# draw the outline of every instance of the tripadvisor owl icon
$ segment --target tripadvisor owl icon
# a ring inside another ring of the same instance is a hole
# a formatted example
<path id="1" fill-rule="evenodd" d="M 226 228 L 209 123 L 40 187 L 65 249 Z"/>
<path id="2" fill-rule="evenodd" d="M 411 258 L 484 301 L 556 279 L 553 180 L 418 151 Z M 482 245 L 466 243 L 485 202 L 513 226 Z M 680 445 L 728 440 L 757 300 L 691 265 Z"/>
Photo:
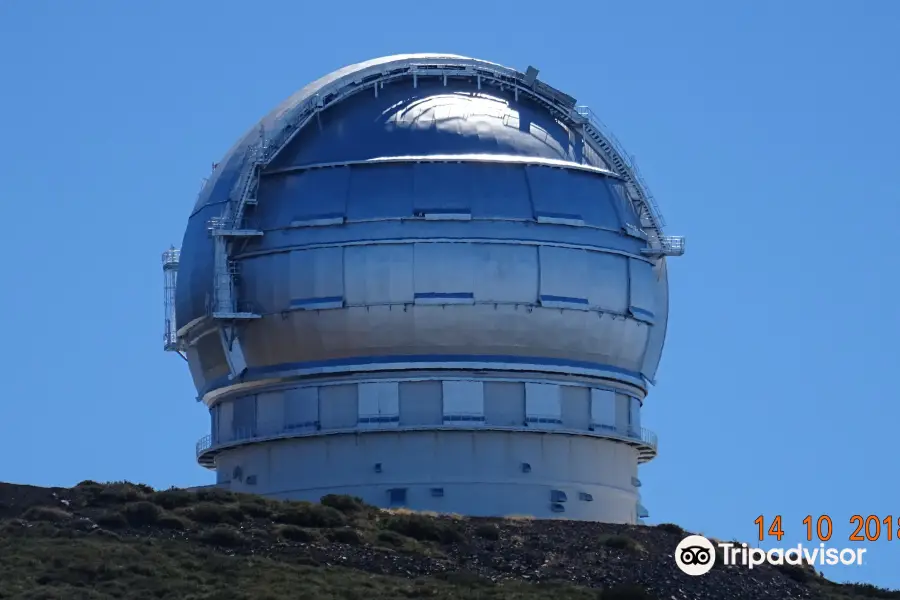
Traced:
<path id="1" fill-rule="evenodd" d="M 698 576 L 708 573 L 714 565 L 716 556 L 715 548 L 712 542 L 703 536 L 691 535 L 682 540 L 675 549 L 675 560 L 678 567 L 685 573 L 692 576 Z"/>

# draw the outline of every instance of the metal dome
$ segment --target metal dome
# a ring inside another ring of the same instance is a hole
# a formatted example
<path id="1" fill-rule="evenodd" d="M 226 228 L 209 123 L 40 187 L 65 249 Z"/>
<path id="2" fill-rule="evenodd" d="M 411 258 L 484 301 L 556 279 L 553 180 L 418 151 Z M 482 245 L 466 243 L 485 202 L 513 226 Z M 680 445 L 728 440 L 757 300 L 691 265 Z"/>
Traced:
<path id="1" fill-rule="evenodd" d="M 588 486 L 607 504 L 566 513 L 567 517 L 634 522 L 642 509 L 634 509 L 637 462 L 654 457 L 656 438 L 638 425 L 647 382 L 654 379 L 669 317 L 665 257 L 683 253 L 683 240 L 662 235 L 663 223 L 650 193 L 613 137 L 575 100 L 536 79 L 536 70 L 523 73 L 474 58 L 432 54 L 390 56 L 343 68 L 303 88 L 252 128 L 224 157 L 203 189 L 191 215 L 180 253 L 172 250 L 163 257 L 167 274 L 166 348 L 185 353 L 200 397 L 211 408 L 214 432 L 197 447 L 201 464 L 242 474 L 234 485 L 260 486 L 265 494 L 312 497 L 324 491 L 351 487 L 374 503 L 388 491 L 357 471 L 372 452 L 395 459 L 414 446 L 442 464 L 459 435 L 527 454 L 531 436 L 553 434 L 552 443 L 587 456 L 623 455 L 624 466 Z M 366 437 L 369 450 L 346 457 L 339 469 L 324 458 L 300 477 L 253 465 L 259 451 L 286 453 L 281 461 L 298 460 L 296 453 L 347 452 L 341 433 L 379 434 Z M 490 488 L 460 481 L 457 501 L 430 494 L 415 506 L 494 514 L 529 507 L 497 505 Z M 448 487 L 463 467 L 407 465 L 402 470 L 412 489 L 432 484 L 445 472 Z M 582 469 L 579 459 L 544 458 L 558 473 Z M 525 489 L 561 492 L 547 481 Z M 242 480 L 248 469 L 259 471 L 251 485 Z M 442 431 L 442 442 L 415 436 Z"/>

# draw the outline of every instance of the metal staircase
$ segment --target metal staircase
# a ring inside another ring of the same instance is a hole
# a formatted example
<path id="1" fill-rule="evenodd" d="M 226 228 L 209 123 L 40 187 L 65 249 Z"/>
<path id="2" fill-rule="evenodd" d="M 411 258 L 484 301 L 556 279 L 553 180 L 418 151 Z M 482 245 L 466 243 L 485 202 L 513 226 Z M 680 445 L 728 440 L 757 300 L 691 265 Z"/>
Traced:
<path id="1" fill-rule="evenodd" d="M 165 323 L 164 336 L 164 351 L 182 351 L 181 343 L 178 338 L 175 317 L 175 293 L 180 256 L 180 251 L 173 246 L 162 254 L 162 261 L 164 276 L 164 319 Z"/>
<path id="2" fill-rule="evenodd" d="M 232 190 L 221 216 L 210 219 L 208 228 L 214 244 L 214 277 L 211 304 L 207 314 L 219 324 L 219 333 L 232 379 L 241 376 L 247 367 L 238 332 L 241 323 L 262 317 L 253 308 L 238 301 L 239 275 L 239 263 L 232 258 L 236 244 L 251 238 L 263 236 L 263 232 L 247 223 L 247 209 L 256 206 L 260 171 L 263 165 L 265 145 L 265 131 L 260 127 L 259 139 L 246 149 L 240 176 Z"/>
<path id="3" fill-rule="evenodd" d="M 650 256 L 681 256 L 684 252 L 684 238 L 680 236 L 663 236 L 663 228 L 665 222 L 657 204 L 633 159 L 629 160 L 623 148 L 613 134 L 606 129 L 590 108 L 583 106 L 577 106 L 574 111 L 584 119 L 583 128 L 583 136 L 593 141 L 610 163 L 612 167 L 626 182 L 626 192 L 639 217 L 641 227 L 647 235 L 649 246 L 641 252 Z"/>

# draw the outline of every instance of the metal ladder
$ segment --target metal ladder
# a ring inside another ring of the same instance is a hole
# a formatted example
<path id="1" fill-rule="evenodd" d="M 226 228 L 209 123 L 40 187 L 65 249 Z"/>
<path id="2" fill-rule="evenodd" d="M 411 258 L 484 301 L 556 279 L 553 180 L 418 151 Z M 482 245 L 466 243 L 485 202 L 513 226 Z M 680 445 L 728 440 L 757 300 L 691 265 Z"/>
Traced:
<path id="1" fill-rule="evenodd" d="M 219 323 L 219 334 L 232 379 L 239 377 L 246 371 L 247 365 L 238 332 L 241 323 L 262 318 L 251 306 L 239 303 L 237 291 L 239 287 L 239 264 L 232 258 L 235 244 L 246 239 L 263 236 L 264 232 L 247 224 L 247 208 L 256 206 L 260 171 L 263 166 L 265 142 L 264 132 L 261 127 L 259 141 L 247 148 L 240 178 L 234 187 L 221 217 L 215 217 L 209 221 L 208 229 L 214 241 L 214 278 L 212 304 L 209 316 Z"/>
<path id="2" fill-rule="evenodd" d="M 164 304 L 165 318 L 164 341 L 164 350 L 180 352 L 182 347 L 178 339 L 175 317 L 175 293 L 177 281 L 177 276 L 180 259 L 180 250 L 172 246 L 162 254 L 162 261 L 164 276 Z"/>

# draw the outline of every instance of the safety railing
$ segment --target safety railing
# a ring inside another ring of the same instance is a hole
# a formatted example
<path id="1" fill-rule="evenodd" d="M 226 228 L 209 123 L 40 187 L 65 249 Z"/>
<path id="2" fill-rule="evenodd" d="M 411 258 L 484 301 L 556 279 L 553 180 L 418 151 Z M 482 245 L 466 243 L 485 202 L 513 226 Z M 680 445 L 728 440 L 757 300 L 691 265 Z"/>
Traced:
<path id="1" fill-rule="evenodd" d="M 175 316 L 175 296 L 180 256 L 180 250 L 172 247 L 162 253 L 162 262 L 164 277 L 164 351 L 179 351 L 181 347 L 177 336 Z"/>
<path id="2" fill-rule="evenodd" d="M 656 202 L 633 157 L 629 155 L 622 144 L 610 130 L 588 106 L 577 106 L 575 109 L 578 114 L 585 118 L 596 131 L 605 138 L 613 151 L 629 172 L 619 174 L 628 179 L 633 179 L 632 183 L 637 187 L 642 200 L 647 203 L 647 207 L 660 228 L 665 225 L 665 220 Z"/>
<path id="3" fill-rule="evenodd" d="M 175 322 L 166 318 L 165 325 L 165 330 L 163 338 L 164 344 L 164 350 L 169 351 L 176 351 L 181 349 L 176 332 Z"/>
<path id="4" fill-rule="evenodd" d="M 221 235 L 233 234 L 243 232 L 258 231 L 258 219 L 249 219 L 244 217 L 238 221 L 237 217 L 221 216 L 217 216 L 209 219 L 207 223 L 207 230 L 215 235 L 217 231 Z"/>
<path id="5" fill-rule="evenodd" d="M 517 96 L 522 93 L 548 104 L 564 115 L 574 104 L 574 99 L 542 82 L 527 80 L 527 75 L 503 66 L 473 59 L 435 56 L 431 58 L 418 57 L 369 67 L 337 79 L 323 86 L 301 104 L 288 108 L 274 118 L 274 126 L 269 129 L 275 133 L 263 143 L 263 164 L 270 162 L 279 153 L 316 113 L 354 94 L 367 89 L 377 89 L 380 84 L 412 76 L 414 83 L 418 77 L 445 77 L 449 76 L 477 78 L 480 86 L 482 81 L 495 83 L 513 90 Z"/>
<path id="6" fill-rule="evenodd" d="M 204 452 L 212 447 L 212 435 L 208 434 L 199 439 L 196 445 L 196 453 L 198 457 Z"/>
<path id="7" fill-rule="evenodd" d="M 659 239 L 660 244 L 664 252 L 668 256 L 680 256 L 684 254 L 685 248 L 685 241 L 683 236 L 661 236 Z"/>
<path id="8" fill-rule="evenodd" d="M 417 76 L 465 76 L 478 78 L 480 87 L 482 79 L 513 88 L 517 96 L 522 92 L 546 105 L 565 120 L 584 119 L 595 133 L 601 146 L 609 146 L 609 151 L 602 149 L 615 162 L 619 162 L 624 171 L 621 175 L 633 185 L 660 235 L 665 220 L 635 161 L 625 150 L 622 144 L 588 106 L 575 106 L 574 99 L 541 82 L 529 81 L 526 75 L 503 66 L 476 60 L 436 56 L 429 59 L 416 58 L 368 67 L 330 82 L 299 104 L 288 108 L 276 116 L 267 132 L 261 125 L 258 139 L 246 148 L 241 172 L 230 197 L 234 203 L 234 216 L 240 222 L 248 195 L 258 182 L 259 172 L 277 156 L 316 114 L 354 94 L 366 89 L 376 89 L 388 81 L 411 76 L 415 83 Z"/>
<path id="9" fill-rule="evenodd" d="M 231 199 L 236 202 L 235 216 L 240 220 L 247 195 L 258 178 L 258 169 L 271 162 L 292 139 L 319 112 L 351 95 L 370 88 L 377 90 L 379 85 L 395 79 L 412 76 L 414 80 L 420 75 L 465 76 L 494 81 L 498 84 L 511 87 L 517 94 L 524 93 L 544 103 L 567 119 L 572 118 L 574 100 L 543 82 L 529 81 L 526 75 L 503 66 L 476 60 L 436 56 L 432 58 L 405 59 L 389 64 L 378 64 L 339 78 L 325 85 L 298 105 L 288 108 L 276 116 L 268 132 L 260 125 L 259 138 L 246 149 L 241 173 L 232 191 Z M 621 174 L 638 188 L 638 193 L 659 230 L 665 225 L 664 218 L 633 158 L 629 156 L 621 143 L 588 106 L 574 106 L 574 114 L 586 120 L 611 148 L 614 160 L 620 161 L 627 172 Z"/>
<path id="10" fill-rule="evenodd" d="M 171 248 L 162 253 L 162 262 L 164 268 L 172 266 L 178 266 L 180 259 L 180 249 Z"/>
<path id="11" fill-rule="evenodd" d="M 633 437 L 634 439 L 638 439 L 650 447 L 655 451 L 658 447 L 658 438 L 656 434 L 648 429 L 642 427 L 639 431 L 629 431 L 629 437 Z"/>

